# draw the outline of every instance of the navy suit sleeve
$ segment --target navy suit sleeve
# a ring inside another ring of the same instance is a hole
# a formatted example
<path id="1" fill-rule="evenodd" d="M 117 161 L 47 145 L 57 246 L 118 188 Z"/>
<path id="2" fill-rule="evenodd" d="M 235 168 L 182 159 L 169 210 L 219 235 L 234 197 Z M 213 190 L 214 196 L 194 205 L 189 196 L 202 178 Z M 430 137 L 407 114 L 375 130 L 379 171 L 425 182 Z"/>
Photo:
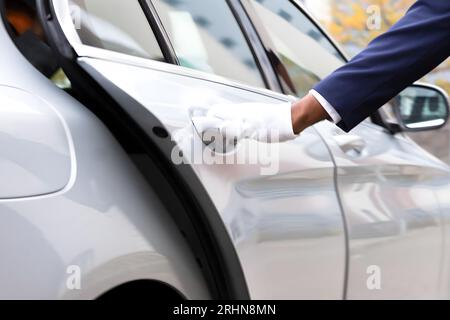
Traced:
<path id="1" fill-rule="evenodd" d="M 343 120 L 338 124 L 344 131 L 349 131 L 408 86 L 428 73 L 450 56 L 450 0 L 419 0 L 408 10 L 407 14 L 388 31 L 371 42 L 369 46 L 345 65 L 337 70 L 314 87 L 336 110 Z"/>

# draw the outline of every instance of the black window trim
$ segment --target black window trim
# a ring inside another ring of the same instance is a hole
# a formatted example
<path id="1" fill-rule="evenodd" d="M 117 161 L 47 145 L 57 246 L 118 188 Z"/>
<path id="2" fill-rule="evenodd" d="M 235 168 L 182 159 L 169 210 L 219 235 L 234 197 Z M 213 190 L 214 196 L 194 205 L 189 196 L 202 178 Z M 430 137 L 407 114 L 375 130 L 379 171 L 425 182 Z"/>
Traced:
<path id="1" fill-rule="evenodd" d="M 243 10 L 242 6 L 239 5 L 239 0 L 226 0 L 227 3 L 247 43 L 257 65 L 260 73 L 265 84 L 268 89 L 276 91 L 279 91 L 281 88 L 272 65 L 268 59 L 264 51 L 264 47 L 250 19 Z"/>
<path id="2" fill-rule="evenodd" d="M 230 9 L 231 13 L 236 21 L 252 55 L 262 80 L 266 88 L 271 90 L 278 91 L 279 89 L 274 82 L 275 73 L 271 70 L 270 65 L 266 63 L 264 54 L 261 50 L 262 43 L 259 44 L 254 41 L 256 30 L 251 31 L 251 23 L 249 19 L 238 12 L 239 8 L 232 4 L 236 0 L 224 0 Z M 166 61 L 175 65 L 181 66 L 173 45 L 155 6 L 153 2 L 155 0 L 138 0 L 141 5 L 157 39 Z M 231 79 L 238 82 L 240 80 Z M 251 32 L 255 34 L 248 34 Z M 274 90 L 275 87 L 278 90 Z"/>
<path id="3" fill-rule="evenodd" d="M 151 0 L 138 0 L 141 7 L 156 38 L 160 48 L 166 61 L 167 62 L 172 64 L 179 65 L 179 61 L 169 37 L 158 14 L 154 5 Z"/>
<path id="4" fill-rule="evenodd" d="M 282 92 L 282 87 L 277 76 L 272 63 L 267 55 L 265 46 L 251 19 L 250 18 L 239 0 L 227 0 L 231 9 L 234 12 L 236 19 L 245 35 L 257 62 L 260 65 L 262 72 L 266 78 L 267 84 L 267 88 L 276 92 Z"/>

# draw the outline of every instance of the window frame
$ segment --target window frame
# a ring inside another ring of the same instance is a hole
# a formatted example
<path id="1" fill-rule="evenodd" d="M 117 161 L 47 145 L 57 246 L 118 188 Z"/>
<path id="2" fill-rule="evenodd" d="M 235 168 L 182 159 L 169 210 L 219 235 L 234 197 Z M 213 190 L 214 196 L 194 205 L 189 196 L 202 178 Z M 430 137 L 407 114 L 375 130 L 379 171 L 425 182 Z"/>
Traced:
<path id="1" fill-rule="evenodd" d="M 157 40 L 159 46 L 161 50 L 166 61 L 167 62 L 172 64 L 179 65 L 179 61 L 177 57 L 173 46 L 168 35 L 158 14 L 157 13 L 156 8 L 151 0 L 137 0 Z"/>
<path id="2" fill-rule="evenodd" d="M 170 51 L 166 43 L 162 42 L 163 35 L 159 30 L 157 26 L 157 21 L 150 20 L 147 9 L 143 4 L 146 0 L 134 0 L 136 5 L 138 5 L 143 15 L 143 22 L 147 23 L 156 41 L 155 45 L 160 51 L 163 59 L 153 59 L 149 57 L 144 57 L 131 54 L 133 53 L 119 51 L 108 48 L 104 48 L 83 42 L 82 38 L 76 29 L 75 24 L 73 23 L 70 11 L 70 0 L 62 1 L 49 0 L 49 4 L 55 12 L 55 15 L 62 30 L 71 46 L 79 56 L 91 56 L 95 57 L 102 52 L 107 58 L 117 56 L 119 61 L 125 60 L 124 57 L 130 57 L 134 58 L 167 63 L 171 63 Z"/>
<path id="3" fill-rule="evenodd" d="M 248 46 L 254 60 L 258 68 L 259 73 L 265 85 L 264 87 L 255 86 L 250 84 L 213 73 L 194 69 L 181 66 L 178 60 L 170 40 L 162 22 L 156 10 L 152 0 L 134 0 L 140 5 L 152 31 L 157 41 L 158 46 L 162 53 L 164 61 L 140 57 L 107 49 L 100 48 L 83 43 L 77 33 L 65 1 L 48 0 L 54 7 L 55 17 L 68 42 L 77 56 L 104 59 L 141 67 L 145 67 L 207 80 L 238 88 L 242 88 L 249 91 L 261 90 L 268 89 L 274 91 L 274 94 L 282 92 L 271 64 L 268 60 L 257 33 L 248 17 L 239 3 L 237 7 L 230 3 L 237 0 L 224 0 L 230 9 Z M 73 53 L 67 53 L 69 56 Z"/>
<path id="4" fill-rule="evenodd" d="M 255 40 L 256 30 L 251 31 L 251 20 L 246 16 L 239 12 L 240 7 L 232 4 L 233 0 L 222 0 L 230 9 L 232 16 L 237 23 L 240 30 L 248 46 L 250 51 L 266 89 L 273 90 L 274 85 L 274 77 L 273 70 L 270 70 L 270 66 L 265 59 L 265 55 L 263 51 L 261 51 L 262 47 L 262 43 L 258 44 Z M 161 40 L 165 41 L 168 45 L 168 50 L 167 54 L 176 58 L 170 63 L 181 66 L 168 33 L 165 28 L 163 23 L 154 4 L 154 0 L 138 0 L 143 5 L 144 13 L 145 11 L 150 24 L 154 19 L 155 29 L 153 30 L 158 39 L 157 33 L 161 33 Z M 235 82 L 240 80 L 231 79 Z M 210 73 L 219 76 L 218 74 Z"/>

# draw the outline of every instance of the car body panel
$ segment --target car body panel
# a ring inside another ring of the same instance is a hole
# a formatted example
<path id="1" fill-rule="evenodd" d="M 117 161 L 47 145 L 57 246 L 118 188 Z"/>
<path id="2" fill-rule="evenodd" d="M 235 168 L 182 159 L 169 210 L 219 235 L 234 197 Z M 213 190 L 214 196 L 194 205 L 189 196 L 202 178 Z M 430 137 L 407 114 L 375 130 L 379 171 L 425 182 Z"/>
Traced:
<path id="1" fill-rule="evenodd" d="M 67 1 L 53 1 L 58 19 L 68 40 L 78 55 L 77 63 L 99 83 L 105 79 L 143 106 L 163 123 L 182 151 L 174 149 L 172 160 L 190 163 L 217 209 L 238 254 L 252 299 L 429 298 L 448 297 L 449 264 L 446 249 L 450 204 L 447 196 L 450 188 L 449 168 L 424 151 L 402 135 L 393 136 L 380 127 L 366 122 L 347 135 L 328 121 L 307 129 L 296 141 L 272 145 L 245 140 L 227 155 L 214 152 L 204 145 L 190 123 L 192 107 L 205 108 L 217 103 L 268 102 L 275 103 L 289 101 L 289 97 L 205 73 L 181 67 L 84 46 L 76 34 Z M 0 29 L 0 41 L 5 58 L 0 61 L 0 85 L 15 87 L 34 97 L 38 108 L 42 102 L 57 113 L 60 120 L 51 122 L 55 128 L 62 123 L 65 130 L 50 130 L 45 134 L 62 139 L 55 145 L 66 145 L 73 150 L 69 183 L 55 183 L 50 193 L 26 198 L 0 199 L 0 210 L 2 214 L 0 250 L 5 262 L 0 269 L 0 298 L 41 298 L 86 299 L 93 298 L 123 283 L 139 279 L 150 279 L 165 282 L 190 299 L 209 298 L 208 286 L 188 245 L 154 190 L 149 186 L 128 156 L 100 121 L 82 105 L 55 87 L 28 64 L 13 45 L 2 25 Z M 82 290 L 70 290 L 68 286 L 72 266 L 80 267 L 82 276 Z M 381 273 L 381 288 L 372 288 L 371 267 L 378 267 Z M 36 164 L 44 166 L 48 157 L 36 157 Z M 62 182 L 67 176 L 55 172 Z M 256 151 L 260 158 L 252 158 Z M 49 111 L 48 118 L 55 119 Z"/>
<path id="2" fill-rule="evenodd" d="M 441 296 L 445 299 L 450 299 L 450 254 L 448 249 L 450 246 L 450 238 L 449 234 L 450 230 L 450 182 L 447 176 L 441 175 L 440 179 L 434 179 L 434 192 L 438 200 L 442 215 L 442 224 L 443 222 L 442 234 L 444 245 L 442 255 L 441 275 L 440 284 L 440 290 Z"/>
<path id="3" fill-rule="evenodd" d="M 260 250 L 267 241 L 280 244 L 269 227 L 268 237 L 264 237 L 265 230 L 261 221 L 274 226 L 273 212 L 284 212 L 293 226 L 306 226 L 314 235 L 314 227 L 320 225 L 323 231 L 330 222 L 330 215 L 323 224 L 317 212 L 325 212 L 323 207 L 312 215 L 303 210 L 302 204 L 310 204 L 314 208 L 337 191 L 339 199 L 330 206 L 336 212 L 343 208 L 346 226 L 340 217 L 340 233 L 348 227 L 348 256 L 345 256 L 345 248 L 341 247 L 341 259 L 347 259 L 345 297 L 391 298 L 402 297 L 440 297 L 440 283 L 444 276 L 442 269 L 444 258 L 442 214 L 434 187 L 439 181 L 448 179 L 448 168 L 401 136 L 393 136 L 380 127 L 366 122 L 349 134 L 345 134 L 330 123 L 324 122 L 316 126 L 320 136 L 312 135 L 312 129 L 307 130 L 302 136 L 303 145 L 297 141 L 279 145 L 279 172 L 271 177 L 263 177 L 257 172 L 262 166 L 240 166 L 226 165 L 226 170 L 220 167 L 194 164 L 196 171 L 219 210 L 239 253 L 252 296 L 258 298 L 275 297 L 267 294 L 273 286 L 272 279 L 282 284 L 289 282 L 276 272 L 291 275 L 291 287 L 296 297 L 301 297 L 309 282 L 291 274 L 288 266 L 294 262 L 295 270 L 307 270 L 307 265 L 297 266 L 300 257 L 289 259 L 291 250 L 285 241 L 291 233 L 286 228 L 280 239 L 285 242 L 286 251 L 278 250 L 279 256 L 271 256 L 265 261 Z M 220 102 L 271 101 L 265 91 L 266 98 L 255 94 L 255 90 L 199 72 L 105 52 L 82 45 L 68 21 L 69 16 L 59 16 L 71 43 L 81 57 L 80 62 L 92 74 L 98 72 L 145 106 L 161 120 L 173 135 L 189 126 L 188 109 L 193 106 L 207 106 Z M 295 191 L 315 190 L 325 177 L 328 189 L 325 198 L 311 198 L 303 191 L 290 200 L 279 191 L 291 185 Z M 379 267 L 388 283 L 383 282 L 384 290 L 371 290 L 368 282 L 370 266 Z M 325 147 L 317 138 L 323 139 L 334 157 L 326 159 L 326 169 L 310 160 L 324 159 Z M 189 155 L 189 147 L 195 146 L 195 133 L 191 136 L 185 130 L 184 150 Z M 246 141 L 231 156 L 247 153 L 255 143 Z M 314 282 L 326 273 L 322 268 L 308 274 Z M 321 150 L 315 155 L 303 147 L 310 141 Z M 249 93 L 230 96 L 228 91 L 232 85 L 233 93 L 241 87 Z M 294 227 L 292 233 L 297 240 L 303 236 L 302 228 Z M 308 292 L 309 297 L 326 297 L 320 291 Z M 281 285 L 279 296 L 292 297 Z M 123 79 L 122 74 L 133 74 L 131 78 Z M 408 280 L 415 276 L 416 281 L 412 286 Z M 297 162 L 292 158 L 293 153 L 301 161 Z M 304 221 L 296 224 L 292 217 Z M 332 66 L 323 66 L 323 70 L 332 69 Z M 315 255 L 318 247 L 323 250 L 324 246 L 314 247 Z M 402 252 L 410 253 L 402 259 Z M 165 93 L 170 92 L 177 92 L 177 96 Z M 293 178 L 300 173 L 301 180 Z M 344 232 L 338 237 L 343 241 Z M 306 181 L 305 177 L 311 177 L 311 181 Z M 292 212 L 284 208 L 295 208 Z M 214 153 L 211 158 L 218 159 Z M 322 288 L 319 281 L 317 288 Z"/>
<path id="4" fill-rule="evenodd" d="M 71 139 L 64 121 L 55 110 L 43 100 L 22 90 L 7 86 L 0 86 L 1 115 L 0 120 L 0 142 L 2 147 L 0 151 L 0 175 L 3 181 L 9 181 L 0 185 L 0 199 L 8 199 L 39 196 L 54 193 L 63 189 L 68 185 L 76 171 L 75 162 Z M 36 157 L 43 161 L 35 162 Z"/>
<path id="5" fill-rule="evenodd" d="M 317 126 L 319 130 L 331 149 L 338 168 L 337 183 L 346 218 L 349 241 L 349 272 L 347 294 L 347 298 L 384 299 L 394 299 L 443 298 L 447 295 L 440 289 L 443 278 L 442 269 L 444 242 L 443 236 L 442 211 L 436 194 L 436 190 L 448 190 L 443 181 L 449 181 L 449 167 L 428 154 L 403 134 L 392 135 L 380 127 L 365 121 L 349 133 L 345 133 L 336 127 L 331 128 L 323 123 Z M 370 281 L 374 266 L 381 273 L 381 288 L 377 289 Z M 343 136 L 359 139 L 363 146 L 360 150 L 356 145 L 346 150 Z"/>
<path id="6" fill-rule="evenodd" d="M 326 121 L 315 126 L 330 149 L 337 167 L 336 182 L 338 195 L 342 205 L 346 222 L 348 242 L 348 266 L 346 298 L 374 298 L 378 299 L 407 298 L 437 298 L 448 297 L 448 293 L 440 289 L 443 281 L 444 241 L 441 204 L 436 197 L 437 190 L 442 194 L 448 190 L 443 181 L 449 181 L 449 167 L 434 158 L 402 134 L 395 135 L 382 127 L 374 124 L 368 119 L 349 133 L 345 133 L 335 126 Z M 313 46 L 297 34 L 295 43 L 283 48 L 299 54 L 299 46 L 304 46 L 313 51 L 299 57 L 306 59 L 312 54 L 319 59 L 320 71 L 314 61 L 303 64 L 310 70 L 317 69 L 316 74 L 321 78 L 336 69 L 336 64 L 328 59 L 320 58 L 320 48 Z M 308 16 L 297 1 L 289 1 L 298 5 L 298 18 L 290 11 L 287 19 L 283 5 L 287 5 L 289 0 L 267 2 L 266 6 L 272 6 L 273 13 L 277 12 L 283 18 L 278 22 L 283 24 L 290 23 L 295 26 L 295 20 L 301 21 L 300 16 Z M 262 26 L 266 22 L 276 30 L 288 30 L 290 27 L 275 25 L 259 3 L 254 4 L 260 12 Z M 317 31 L 329 39 L 317 23 Z M 266 45 L 273 49 L 277 47 L 263 39 Z M 284 37 L 283 32 L 278 32 L 277 37 Z M 339 50 L 331 40 L 329 43 Z"/>
<path id="7" fill-rule="evenodd" d="M 317 298 L 340 299 L 343 294 L 345 269 L 345 239 L 343 221 L 334 186 L 334 166 L 326 146 L 313 128 L 304 133 L 301 140 L 272 146 L 245 140 L 233 153 L 224 156 L 213 152 L 208 152 L 192 129 L 189 109 L 193 106 L 208 106 L 222 102 L 242 102 L 255 101 L 276 103 L 282 97 L 273 93 L 272 98 L 264 91 L 240 89 L 215 82 L 153 69 L 147 66 L 137 66 L 91 58 L 79 58 L 80 65 L 93 76 L 99 73 L 143 105 L 164 123 L 174 137 L 181 135 L 183 139 L 178 142 L 184 153 L 185 159 L 191 163 L 220 214 L 238 253 L 252 298 L 256 299 L 303 298 Z M 253 162 L 249 159 L 255 150 L 266 155 L 265 159 L 258 158 Z M 197 161 L 195 154 L 199 147 L 205 157 Z M 242 163 L 237 164 L 235 159 L 241 159 Z"/>
<path id="8" fill-rule="evenodd" d="M 0 40 L 2 51 L 0 85 L 18 88 L 34 97 L 35 103 L 28 106 L 40 110 L 42 101 L 57 112 L 67 126 L 67 132 L 71 138 L 77 170 L 73 180 L 67 187 L 55 193 L 23 199 L 0 199 L 1 222 L 0 226 L 2 263 L 0 269 L 0 299 L 92 299 L 124 283 L 134 280 L 159 280 L 177 289 L 186 297 L 193 299 L 205 299 L 210 297 L 207 287 L 200 270 L 188 246 L 161 202 L 139 173 L 134 164 L 103 124 L 86 108 L 67 94 L 59 89 L 30 65 L 15 47 L 4 27 L 0 23 Z M 71 265 L 81 269 L 81 290 L 72 290 L 69 284 Z M 48 141 L 56 141 L 64 137 L 64 132 L 49 131 Z M 47 157 L 34 157 L 35 166 L 47 166 Z M 35 112 L 36 123 L 40 122 L 41 113 Z M 54 117 L 50 112 L 50 120 Z"/>

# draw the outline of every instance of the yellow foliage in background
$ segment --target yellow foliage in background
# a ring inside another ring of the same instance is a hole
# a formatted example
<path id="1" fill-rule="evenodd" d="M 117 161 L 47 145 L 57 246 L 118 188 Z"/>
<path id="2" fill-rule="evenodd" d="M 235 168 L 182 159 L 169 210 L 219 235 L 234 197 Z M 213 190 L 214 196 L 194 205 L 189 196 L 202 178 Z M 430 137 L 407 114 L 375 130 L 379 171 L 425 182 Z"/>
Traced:
<path id="1" fill-rule="evenodd" d="M 341 44 L 346 45 L 350 43 L 361 48 L 365 47 L 370 41 L 380 34 L 388 30 L 388 28 L 401 18 L 414 1 L 412 0 L 336 0 L 331 2 L 331 20 L 326 21 L 322 21 L 328 29 Z M 380 29 L 370 30 L 367 27 L 367 21 L 370 14 L 366 11 L 369 7 L 374 5 L 380 7 L 381 20 Z"/>
<path id="2" fill-rule="evenodd" d="M 407 10 L 415 1 L 413 0 L 329 0 L 330 11 L 329 15 L 317 17 L 323 25 L 350 55 L 354 55 L 365 47 L 372 40 L 377 36 L 386 31 L 405 14 Z M 448 60 L 422 80 L 442 86 L 450 95 L 450 61 Z M 367 22 L 370 17 L 371 13 L 368 9 L 372 6 L 378 6 L 380 15 L 380 21 L 379 28 L 371 30 L 367 27 Z M 445 2 L 450 0 L 441 0 Z"/>

